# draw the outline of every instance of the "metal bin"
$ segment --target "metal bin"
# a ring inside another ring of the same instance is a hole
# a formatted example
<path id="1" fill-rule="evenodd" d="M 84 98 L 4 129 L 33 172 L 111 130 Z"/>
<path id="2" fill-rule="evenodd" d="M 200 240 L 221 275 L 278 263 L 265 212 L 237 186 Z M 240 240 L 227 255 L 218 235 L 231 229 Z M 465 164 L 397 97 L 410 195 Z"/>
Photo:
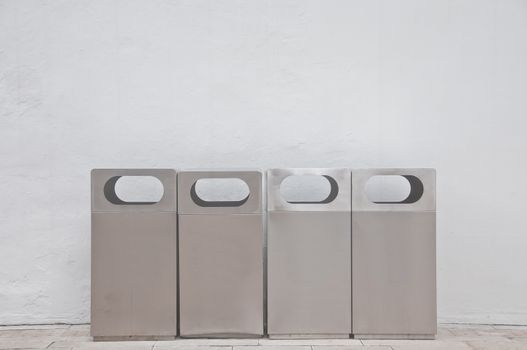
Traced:
<path id="1" fill-rule="evenodd" d="M 180 334 L 184 337 L 204 336 L 209 337 L 254 337 L 263 335 L 263 285 L 264 213 L 262 209 L 262 174 L 258 171 L 182 171 L 178 175 L 179 231 L 180 320 Z M 212 179 L 239 178 L 247 184 L 250 194 L 240 201 L 207 201 L 200 198 L 195 188 L 199 179 Z"/>
<path id="2" fill-rule="evenodd" d="M 267 172 L 268 192 L 268 296 L 267 300 L 268 314 L 268 335 L 273 338 L 338 337 L 348 338 L 351 332 L 351 182 L 349 169 L 272 169 Z M 325 177 L 330 183 L 331 189 L 327 198 L 319 202 L 288 202 L 280 195 L 280 187 L 283 180 L 292 175 L 317 175 Z"/>
<path id="3" fill-rule="evenodd" d="M 437 331 L 436 310 L 436 232 L 435 169 L 366 169 L 352 171 L 352 207 L 353 327 L 353 335 L 358 338 L 411 338 L 416 339 L 433 338 Z M 369 179 L 377 175 L 399 175 L 407 179 L 411 189 L 407 198 L 399 202 L 371 202 L 366 195 L 366 185 Z"/>
<path id="4" fill-rule="evenodd" d="M 177 224 L 176 201 L 176 172 L 170 169 L 94 169 L 91 174 L 91 236 L 92 240 L 91 253 L 91 333 L 96 340 L 111 337 L 152 336 L 157 337 L 164 336 L 173 337 L 177 335 L 177 323 L 176 234 Z M 160 181 L 165 189 L 160 202 L 125 202 L 118 197 L 115 190 L 116 182 L 123 176 L 154 176 Z"/>

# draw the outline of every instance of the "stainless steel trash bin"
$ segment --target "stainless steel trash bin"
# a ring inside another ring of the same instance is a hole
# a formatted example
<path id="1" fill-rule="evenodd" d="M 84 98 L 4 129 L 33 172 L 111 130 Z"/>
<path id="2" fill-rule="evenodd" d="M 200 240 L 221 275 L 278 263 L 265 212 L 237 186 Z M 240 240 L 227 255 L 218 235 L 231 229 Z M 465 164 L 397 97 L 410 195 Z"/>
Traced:
<path id="1" fill-rule="evenodd" d="M 273 338 L 294 337 L 349 337 L 351 330 L 351 199 L 350 189 L 351 182 L 349 169 L 272 169 L 267 172 L 268 196 L 268 272 L 267 300 L 268 314 L 268 335 Z M 280 187 L 283 180 L 292 175 L 323 175 L 330 183 L 331 189 L 329 196 L 323 201 L 312 203 L 287 202 L 280 194 Z"/>
<path id="2" fill-rule="evenodd" d="M 96 340 L 108 337 L 149 336 L 177 336 L 177 321 L 176 238 L 177 223 L 176 202 L 176 177 L 174 169 L 94 169 L 91 174 L 92 235 L 91 260 L 91 333 Z M 160 180 L 164 188 L 164 192 L 159 202 L 150 203 L 140 202 L 125 202 L 118 197 L 115 190 L 116 182 L 123 176 L 152 176 Z"/>
<path id="3" fill-rule="evenodd" d="M 180 334 L 184 337 L 206 336 L 216 337 L 263 336 L 263 254 L 264 244 L 262 197 L 262 174 L 258 171 L 181 171 L 178 175 L 179 233 L 180 320 Z M 238 201 L 207 201 L 199 197 L 195 187 L 199 179 L 214 179 L 237 178 L 243 180 L 247 185 L 250 192 L 248 196 Z"/>
<path id="4" fill-rule="evenodd" d="M 358 338 L 433 338 L 437 331 L 436 312 L 436 215 L 435 192 L 435 169 L 365 169 L 352 171 L 352 196 L 353 318 L 353 335 Z M 368 179 L 378 175 L 400 175 L 407 179 L 411 188 L 408 197 L 400 202 L 370 202 L 365 190 Z"/>

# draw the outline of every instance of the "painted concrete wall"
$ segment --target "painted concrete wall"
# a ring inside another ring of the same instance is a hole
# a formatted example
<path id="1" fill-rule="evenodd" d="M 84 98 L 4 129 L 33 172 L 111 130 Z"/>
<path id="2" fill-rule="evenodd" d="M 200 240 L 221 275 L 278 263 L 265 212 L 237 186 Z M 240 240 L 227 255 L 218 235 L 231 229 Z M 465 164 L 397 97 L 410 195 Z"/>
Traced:
<path id="1" fill-rule="evenodd" d="M 438 294 L 440 321 L 527 324 L 527 233 L 525 229 L 527 152 L 527 2 L 518 0 L 404 1 L 214 1 L 32 1 L 0 0 L 0 324 L 89 321 L 90 227 L 89 169 L 96 167 L 435 167 L 438 171 Z"/>

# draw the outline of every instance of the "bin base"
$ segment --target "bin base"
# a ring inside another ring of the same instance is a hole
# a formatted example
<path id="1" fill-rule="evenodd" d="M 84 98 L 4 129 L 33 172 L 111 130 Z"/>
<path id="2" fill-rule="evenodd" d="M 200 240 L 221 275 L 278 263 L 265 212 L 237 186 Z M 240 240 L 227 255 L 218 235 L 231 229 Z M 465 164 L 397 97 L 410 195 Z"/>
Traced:
<path id="1" fill-rule="evenodd" d="M 210 339 L 243 339 L 262 338 L 264 334 L 250 334 L 230 333 L 210 333 L 206 334 L 197 334 L 188 335 L 183 334 L 179 336 L 182 338 L 191 339 L 203 338 Z"/>
<path id="2" fill-rule="evenodd" d="M 93 336 L 93 341 L 96 342 L 103 341 L 101 342 L 122 341 L 156 341 L 175 340 L 177 336 L 173 335 L 175 336 Z"/>
<path id="3" fill-rule="evenodd" d="M 353 334 L 353 339 L 379 339 L 400 340 L 398 339 L 405 340 L 431 340 L 435 339 L 436 335 L 434 334 Z"/>
<path id="4" fill-rule="evenodd" d="M 347 334 L 269 334 L 269 339 L 324 339 L 349 339 L 351 335 Z"/>

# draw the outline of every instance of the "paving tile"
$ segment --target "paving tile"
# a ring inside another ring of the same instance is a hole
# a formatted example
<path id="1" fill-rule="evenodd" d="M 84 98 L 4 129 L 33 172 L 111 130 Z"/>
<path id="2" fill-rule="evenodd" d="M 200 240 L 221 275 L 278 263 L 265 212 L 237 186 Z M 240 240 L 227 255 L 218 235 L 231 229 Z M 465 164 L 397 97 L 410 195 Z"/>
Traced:
<path id="1" fill-rule="evenodd" d="M 54 340 L 49 347 L 50 348 L 54 349 L 65 348 L 71 348 L 84 345 L 85 343 L 89 343 L 93 342 L 92 338 L 84 336 L 85 337 L 65 337 L 55 338 Z"/>
<path id="2" fill-rule="evenodd" d="M 0 326 L 0 330 L 27 330 L 46 329 L 66 329 L 72 326 L 68 324 L 45 324 L 43 325 L 14 325 Z"/>
<path id="3" fill-rule="evenodd" d="M 307 346 L 340 346 L 363 345 L 359 339 L 275 339 L 263 338 L 259 340 L 259 345 L 268 345 L 272 346 L 281 345 L 292 346 L 290 345 Z"/>
<path id="4" fill-rule="evenodd" d="M 475 336 L 483 334 L 486 332 L 491 332 L 495 330 L 491 325 L 465 325 L 451 324 L 446 326 L 446 327 L 453 335 L 458 336 Z"/>
<path id="5" fill-rule="evenodd" d="M 80 345 L 73 346 L 73 350 L 152 350 L 155 342 L 151 341 L 109 341 L 107 342 L 87 342 L 79 344 Z"/>
<path id="6" fill-rule="evenodd" d="M 164 350 L 176 349 L 179 350 L 232 350 L 232 346 L 219 346 L 197 345 L 160 345 L 156 344 L 153 349 Z"/>
<path id="7" fill-rule="evenodd" d="M 493 325 L 492 327 L 496 329 L 511 330 L 523 330 L 527 331 L 527 325 Z"/>
<path id="8" fill-rule="evenodd" d="M 464 328 L 458 326 L 455 329 L 451 328 L 445 329 L 452 335 L 450 336 L 446 335 L 446 333 L 443 334 L 443 339 L 453 339 L 458 341 L 461 340 L 468 340 L 479 339 L 483 337 L 494 338 L 499 338 L 495 340 L 503 340 L 504 336 L 503 335 L 508 333 L 505 331 L 501 331 L 497 330 L 490 326 L 475 327 L 471 325 Z"/>
<path id="9" fill-rule="evenodd" d="M 390 346 L 394 344 L 399 345 L 415 344 L 419 344 L 424 346 L 428 344 L 431 344 L 435 342 L 446 342 L 448 341 L 432 340 L 417 340 L 397 339 L 362 339 L 361 341 L 363 345 L 369 345 L 367 346 L 376 345 L 386 345 Z"/>
<path id="10" fill-rule="evenodd" d="M 53 342 L 53 338 L 41 337 L 25 337 L 21 338 L 13 337 L 8 338 L 0 338 L 0 349 L 13 349 L 36 348 L 45 348 L 49 346 Z"/>
<path id="11" fill-rule="evenodd" d="M 45 349 L 62 350 L 71 350 L 75 347 L 71 346 L 52 346 L 52 345 L 48 347 Z"/>
<path id="12" fill-rule="evenodd" d="M 527 326 L 493 326 L 495 330 L 494 333 L 509 338 L 527 338 Z"/>
<path id="13" fill-rule="evenodd" d="M 71 327 L 65 330 L 64 331 L 63 336 L 90 336 L 90 326 L 88 325 L 72 325 Z"/>
<path id="14" fill-rule="evenodd" d="M 467 343 L 461 342 L 444 342 L 438 341 L 437 343 L 431 344 L 425 346 L 417 344 L 393 345 L 390 347 L 394 350 L 424 350 L 422 349 L 429 350 L 473 350 Z"/>
<path id="15" fill-rule="evenodd" d="M 294 346 L 288 345 L 261 345 L 259 346 L 236 346 L 232 349 L 235 350 L 311 350 L 311 346 L 298 346 L 292 345 Z"/>
<path id="16" fill-rule="evenodd" d="M 510 339 L 506 337 L 502 336 L 495 335 L 489 336 L 481 336 L 483 335 L 475 336 L 470 336 L 466 335 L 468 336 L 461 336 L 449 339 L 447 340 L 449 341 L 466 342 L 482 340 L 483 339 L 497 343 L 510 341 Z"/>
<path id="17" fill-rule="evenodd" d="M 89 333 L 87 335 L 85 331 L 83 331 L 79 332 L 75 331 L 72 333 L 65 333 L 54 337 L 58 340 L 66 340 L 85 341 L 93 341 L 93 339 Z M 154 340 L 144 339 L 136 339 L 138 340 L 148 341 L 152 341 Z M 134 339 L 130 340 L 126 339 L 121 339 L 121 341 L 129 341 L 136 340 Z"/>
<path id="18" fill-rule="evenodd" d="M 448 328 L 443 326 L 439 326 L 437 332 L 436 339 L 441 340 L 443 340 L 450 339 L 454 337 L 454 335 Z"/>
<path id="19" fill-rule="evenodd" d="M 456 329 L 448 329 L 452 333 L 452 337 L 446 339 L 448 340 L 465 341 L 472 341 L 479 340 L 483 338 L 496 343 L 507 341 L 508 336 L 512 336 L 512 331 L 510 332 L 503 330 L 498 330 L 490 326 L 484 326 L 476 327 L 471 325 L 465 328 L 461 327 L 456 327 Z"/>
<path id="20" fill-rule="evenodd" d="M 477 350 L 523 350 L 527 349 L 527 342 L 524 343 L 519 341 L 511 340 L 500 341 L 496 341 L 485 339 L 479 339 L 481 340 L 468 341 L 467 343 L 472 349 Z"/>
<path id="21" fill-rule="evenodd" d="M 85 329 L 89 330 L 90 328 L 90 324 L 73 324 L 68 328 L 73 329 Z"/>
<path id="22" fill-rule="evenodd" d="M 185 339 L 178 338 L 180 339 L 172 340 L 156 341 L 155 346 L 170 346 L 175 347 L 188 346 L 223 346 L 245 346 L 258 345 L 258 339 L 256 338 L 243 339 L 233 338 L 219 338 L 215 339 L 209 338 L 183 338 Z"/>
<path id="23" fill-rule="evenodd" d="M 368 346 L 360 345 L 340 346 L 336 345 L 338 346 L 313 346 L 312 349 L 315 350 L 392 350 L 391 346 L 387 345 L 376 345 Z"/>
<path id="24" fill-rule="evenodd" d="M 439 340 L 434 340 L 362 340 L 363 344 L 367 346 L 376 345 L 384 345 L 391 346 L 392 349 L 397 350 L 420 350 L 424 349 L 437 350 L 471 350 L 470 346 L 463 341 L 447 340 Z"/>
<path id="25" fill-rule="evenodd" d="M 0 329 L 0 339 L 19 338 L 33 338 L 56 337 L 61 336 L 68 328 L 56 328 L 34 329 L 13 329 L 15 328 L 4 329 L 2 326 Z"/>

